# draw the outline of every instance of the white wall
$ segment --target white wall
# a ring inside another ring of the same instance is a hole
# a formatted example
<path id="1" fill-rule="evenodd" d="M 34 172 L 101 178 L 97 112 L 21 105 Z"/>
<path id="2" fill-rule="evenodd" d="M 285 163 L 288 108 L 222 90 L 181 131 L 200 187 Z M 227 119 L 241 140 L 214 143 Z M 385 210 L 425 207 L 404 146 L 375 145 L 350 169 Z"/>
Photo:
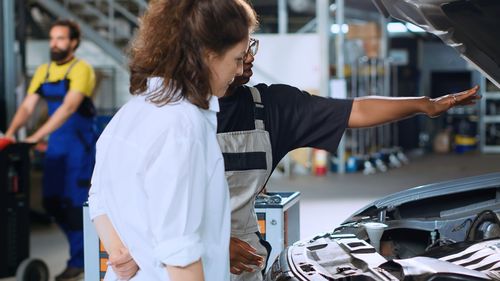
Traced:
<path id="1" fill-rule="evenodd" d="M 319 37 L 315 34 L 256 34 L 253 36 L 259 40 L 259 49 L 255 58 L 253 70 L 254 73 L 249 85 L 253 85 L 258 83 L 275 84 L 279 83 L 284 84 L 288 84 L 306 90 L 318 90 L 320 85 L 320 76 Z"/>

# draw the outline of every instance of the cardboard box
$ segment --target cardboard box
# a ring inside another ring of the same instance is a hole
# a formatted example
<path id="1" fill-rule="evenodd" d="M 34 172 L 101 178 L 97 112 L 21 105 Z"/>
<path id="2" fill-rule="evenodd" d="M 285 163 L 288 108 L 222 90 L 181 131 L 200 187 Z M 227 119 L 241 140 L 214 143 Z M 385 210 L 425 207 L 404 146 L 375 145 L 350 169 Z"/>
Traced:
<path id="1" fill-rule="evenodd" d="M 365 55 L 369 58 L 376 58 L 379 56 L 380 44 L 380 38 L 366 38 L 362 40 L 363 44 L 364 52 L 365 50 Z"/>
<path id="2" fill-rule="evenodd" d="M 357 39 L 376 38 L 380 38 L 381 36 L 381 32 L 380 27 L 377 23 L 373 22 L 368 22 L 370 23 L 362 24 L 350 24 L 348 25 L 349 29 L 347 35 L 347 39 Z"/>

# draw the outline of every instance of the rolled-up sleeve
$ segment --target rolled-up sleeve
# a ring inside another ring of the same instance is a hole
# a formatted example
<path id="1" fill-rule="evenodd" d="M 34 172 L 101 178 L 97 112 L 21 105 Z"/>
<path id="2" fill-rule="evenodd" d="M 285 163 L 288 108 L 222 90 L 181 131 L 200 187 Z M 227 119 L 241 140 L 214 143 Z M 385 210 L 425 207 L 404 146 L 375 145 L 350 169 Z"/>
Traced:
<path id="1" fill-rule="evenodd" d="M 89 192 L 89 196 L 88 200 L 89 206 L 89 215 L 91 220 L 93 220 L 97 217 L 105 214 L 101 199 L 95 187 L 93 186 L 92 186 Z"/>
<path id="2" fill-rule="evenodd" d="M 88 203 L 89 205 L 89 215 L 91 220 L 101 215 L 105 214 L 105 210 L 100 191 L 100 180 L 101 182 L 100 173 L 101 169 L 100 167 L 102 164 L 103 160 L 99 152 L 100 150 L 99 148 L 96 153 L 96 166 L 94 169 L 91 181 L 91 187 L 89 191 Z"/>
<path id="3" fill-rule="evenodd" d="M 160 145 L 156 145 L 159 153 L 150 154 L 152 158 L 145 169 L 144 187 L 147 198 L 147 214 L 153 237 L 154 249 L 153 249 L 156 260 L 166 265 L 179 266 L 186 266 L 200 259 L 203 254 L 204 248 L 200 236 L 200 227 L 203 222 L 204 203 L 207 181 L 206 158 L 202 143 L 198 140 L 191 138 L 180 138 L 171 133 L 163 137 Z"/>

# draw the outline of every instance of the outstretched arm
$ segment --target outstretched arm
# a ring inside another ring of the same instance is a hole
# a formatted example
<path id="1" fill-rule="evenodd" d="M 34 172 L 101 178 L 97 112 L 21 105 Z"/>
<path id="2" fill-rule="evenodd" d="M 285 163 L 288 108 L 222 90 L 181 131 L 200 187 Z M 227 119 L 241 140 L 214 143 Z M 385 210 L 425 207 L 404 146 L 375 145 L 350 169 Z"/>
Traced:
<path id="1" fill-rule="evenodd" d="M 474 104 L 480 97 L 477 93 L 479 86 L 473 88 L 459 93 L 445 95 L 438 98 L 432 99 L 428 97 L 405 97 L 397 98 L 374 96 L 359 98 L 354 99 L 352 110 L 349 119 L 348 127 L 353 128 L 357 128 L 374 126 L 403 119 L 418 114 L 425 114 L 430 117 L 436 117 L 453 107 Z"/>

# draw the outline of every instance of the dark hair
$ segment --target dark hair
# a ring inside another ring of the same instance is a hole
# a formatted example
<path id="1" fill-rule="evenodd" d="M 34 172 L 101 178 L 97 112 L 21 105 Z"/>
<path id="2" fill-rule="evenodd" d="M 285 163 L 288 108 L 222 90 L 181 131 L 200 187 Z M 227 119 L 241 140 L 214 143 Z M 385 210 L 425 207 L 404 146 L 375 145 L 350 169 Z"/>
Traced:
<path id="1" fill-rule="evenodd" d="M 75 50 L 77 49 L 80 43 L 81 39 L 81 33 L 79 25 L 74 21 L 73 20 L 65 19 L 61 19 L 56 21 L 51 24 L 50 29 L 51 29 L 56 26 L 64 26 L 69 28 L 69 36 L 71 40 L 77 40 L 77 44 L 75 48 Z"/>
<path id="2" fill-rule="evenodd" d="M 209 79 L 209 70 L 203 60 L 203 53 L 208 50 L 220 55 L 247 37 L 249 32 L 255 28 L 257 24 L 256 14 L 249 4 L 244 0 L 158 0 L 150 2 L 150 6 L 142 19 L 140 28 L 130 50 L 130 92 L 134 95 L 146 94 L 147 79 L 151 77 L 163 77 L 162 88 L 147 94 L 147 99 L 159 105 L 164 105 L 168 103 L 177 101 L 183 97 L 199 107 L 206 109 L 208 105 L 207 97 L 211 94 Z"/>

